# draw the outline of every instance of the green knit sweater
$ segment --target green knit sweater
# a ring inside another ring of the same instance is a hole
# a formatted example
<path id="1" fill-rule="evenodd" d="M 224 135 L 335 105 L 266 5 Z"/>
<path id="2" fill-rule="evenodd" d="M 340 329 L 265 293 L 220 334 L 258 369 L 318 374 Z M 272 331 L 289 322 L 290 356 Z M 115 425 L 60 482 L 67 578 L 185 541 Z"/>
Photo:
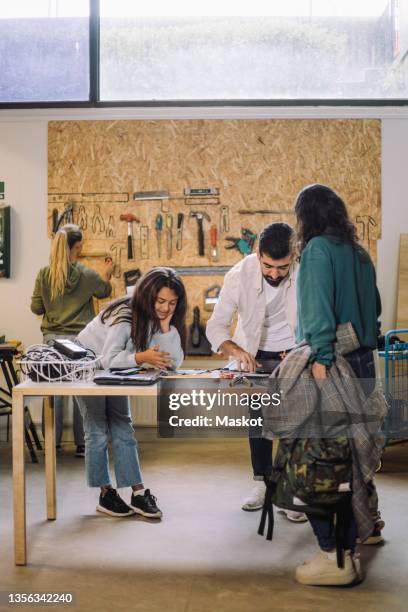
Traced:
<path id="1" fill-rule="evenodd" d="M 361 347 L 373 349 L 377 347 L 377 338 L 379 330 L 378 318 L 381 313 L 381 302 L 376 283 L 375 269 L 369 255 L 363 250 L 359 251 L 353 248 L 351 244 L 342 242 L 332 236 L 324 235 L 311 239 L 302 253 L 297 283 L 298 322 L 296 335 L 298 341 L 305 339 L 312 349 L 314 361 L 330 366 L 333 359 L 333 344 L 336 337 L 336 328 L 338 324 L 351 322 L 357 334 Z"/>
<path id="2" fill-rule="evenodd" d="M 37 276 L 31 302 L 31 309 L 34 314 L 43 315 L 41 327 L 43 334 L 67 334 L 71 335 L 79 333 L 95 316 L 92 298 L 106 298 L 112 293 L 111 283 L 104 281 L 98 273 L 79 263 L 70 264 L 67 282 L 63 294 L 52 300 L 49 278 L 49 267 L 42 268 Z"/>

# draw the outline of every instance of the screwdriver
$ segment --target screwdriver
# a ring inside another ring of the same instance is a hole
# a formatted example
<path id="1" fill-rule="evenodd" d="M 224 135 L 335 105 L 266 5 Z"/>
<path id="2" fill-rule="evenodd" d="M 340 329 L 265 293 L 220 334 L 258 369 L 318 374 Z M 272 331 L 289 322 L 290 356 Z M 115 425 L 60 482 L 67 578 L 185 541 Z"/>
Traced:
<path id="1" fill-rule="evenodd" d="M 184 219 L 184 214 L 180 212 L 177 216 L 177 232 L 176 249 L 181 251 L 182 247 L 182 235 Z"/>
<path id="2" fill-rule="evenodd" d="M 218 257 L 217 238 L 217 229 L 216 225 L 212 225 L 210 229 L 210 246 L 211 244 L 210 252 L 211 260 L 215 262 L 218 261 Z"/>
<path id="3" fill-rule="evenodd" d="M 155 225 L 156 232 L 157 248 L 158 256 L 161 257 L 161 245 L 163 222 L 163 217 L 160 213 L 156 216 Z"/>
<path id="4" fill-rule="evenodd" d="M 173 216 L 170 214 L 166 214 L 166 218 L 167 238 L 167 257 L 169 260 L 172 256 L 172 236 L 173 220 Z"/>

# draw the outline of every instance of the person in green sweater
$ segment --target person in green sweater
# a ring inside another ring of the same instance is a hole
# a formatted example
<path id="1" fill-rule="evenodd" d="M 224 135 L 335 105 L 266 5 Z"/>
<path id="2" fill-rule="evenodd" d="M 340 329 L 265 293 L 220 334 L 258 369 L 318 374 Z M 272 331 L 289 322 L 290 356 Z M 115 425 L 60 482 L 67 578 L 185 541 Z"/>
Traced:
<path id="1" fill-rule="evenodd" d="M 376 284 L 375 268 L 368 253 L 358 242 L 355 227 L 349 218 L 345 204 L 336 192 L 324 185 L 314 184 L 306 187 L 298 194 L 295 204 L 300 255 L 300 265 L 297 280 L 297 302 L 298 306 L 297 341 L 305 340 L 312 350 L 312 375 L 317 382 L 325 379 L 334 359 L 333 345 L 336 339 L 336 329 L 339 324 L 351 322 L 359 340 L 360 348 L 344 356 L 362 385 L 367 397 L 375 386 L 375 372 L 373 350 L 377 348 L 377 341 L 380 328 L 378 318 L 381 313 L 381 300 Z M 333 522 L 325 519 L 309 518 L 321 550 L 318 556 L 297 568 L 296 577 L 299 582 L 306 584 L 343 584 L 346 577 L 350 584 L 360 578 L 358 563 L 354 555 L 358 532 L 351 512 L 351 520 L 345 534 L 349 567 L 338 569 L 335 557 L 336 540 Z M 374 528 L 372 536 L 363 543 L 376 544 L 383 541 L 381 530 L 384 526 L 378 511 L 378 502 L 374 482 L 369 487 L 370 504 Z"/>
<path id="2" fill-rule="evenodd" d="M 113 270 L 113 263 L 110 257 L 105 262 L 105 268 L 101 275 L 78 262 L 78 258 L 81 252 L 83 235 L 79 227 L 73 224 L 66 224 L 56 233 L 52 243 L 49 265 L 41 269 L 36 278 L 34 290 L 31 300 L 31 311 L 37 315 L 42 315 L 41 329 L 44 343 L 52 343 L 54 339 L 60 337 L 74 339 L 78 334 L 95 316 L 93 297 L 102 299 L 110 296 L 112 289 L 110 281 Z M 74 397 L 74 435 L 77 456 L 84 457 L 84 434 L 82 420 L 78 405 Z M 56 427 L 56 445 L 60 447 L 63 428 L 63 397 L 54 397 L 54 408 Z"/>

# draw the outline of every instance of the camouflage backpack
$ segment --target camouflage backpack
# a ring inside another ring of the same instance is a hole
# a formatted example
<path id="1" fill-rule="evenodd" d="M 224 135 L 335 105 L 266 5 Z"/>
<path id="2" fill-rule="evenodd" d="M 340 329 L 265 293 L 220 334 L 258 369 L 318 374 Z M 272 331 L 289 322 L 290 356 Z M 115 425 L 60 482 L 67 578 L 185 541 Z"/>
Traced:
<path id="1" fill-rule="evenodd" d="M 267 516 L 269 520 L 267 539 L 272 539 L 274 521 L 272 504 L 285 509 L 298 511 L 318 517 L 328 517 L 337 514 L 336 524 L 341 541 L 341 530 L 345 513 L 350 511 L 351 486 L 352 474 L 352 459 L 350 446 L 346 435 L 329 438 L 305 438 L 283 439 L 279 440 L 279 447 L 273 466 L 271 475 L 265 478 L 267 489 L 258 534 L 263 535 Z"/>

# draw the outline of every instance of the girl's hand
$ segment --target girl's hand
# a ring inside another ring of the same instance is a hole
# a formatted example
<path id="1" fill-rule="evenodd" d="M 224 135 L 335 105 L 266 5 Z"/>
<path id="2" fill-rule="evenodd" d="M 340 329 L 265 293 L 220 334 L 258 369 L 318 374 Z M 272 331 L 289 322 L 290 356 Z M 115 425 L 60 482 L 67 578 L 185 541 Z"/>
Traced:
<path id="1" fill-rule="evenodd" d="M 327 373 L 326 366 L 322 364 L 315 362 L 314 362 L 312 366 L 312 375 L 316 382 L 326 379 L 327 375 Z"/>
<path id="2" fill-rule="evenodd" d="M 106 257 L 104 263 L 104 269 L 102 275 L 101 275 L 104 279 L 109 281 L 111 279 L 114 269 L 114 265 L 113 261 L 111 257 Z"/>
<path id="3" fill-rule="evenodd" d="M 171 366 L 171 360 L 169 357 L 170 353 L 165 352 L 160 350 L 160 345 L 155 345 L 154 347 L 150 348 L 145 351 L 138 353 L 136 353 L 135 358 L 137 364 L 146 363 L 160 369 L 165 369 Z"/>
<path id="4" fill-rule="evenodd" d="M 160 319 L 160 329 L 161 333 L 168 333 L 170 330 L 170 322 L 174 313 L 170 313 L 165 319 Z"/>

